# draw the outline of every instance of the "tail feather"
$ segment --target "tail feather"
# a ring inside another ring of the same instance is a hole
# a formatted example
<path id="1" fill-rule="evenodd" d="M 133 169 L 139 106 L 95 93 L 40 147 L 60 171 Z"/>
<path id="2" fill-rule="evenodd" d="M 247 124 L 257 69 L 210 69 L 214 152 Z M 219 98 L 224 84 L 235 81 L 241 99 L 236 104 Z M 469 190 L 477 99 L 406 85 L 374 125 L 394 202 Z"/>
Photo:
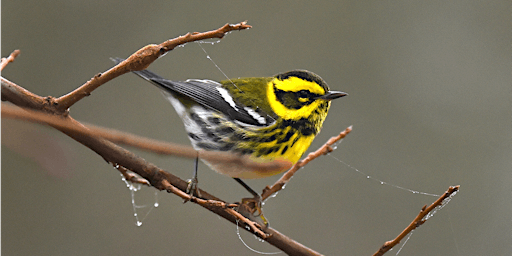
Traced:
<path id="1" fill-rule="evenodd" d="M 165 86 L 160 83 L 156 82 L 158 81 L 165 80 L 164 78 L 160 76 L 155 73 L 148 70 L 143 70 L 139 71 L 131 71 L 134 73 L 145 80 L 146 80 L 150 82 L 160 88 L 169 90 L 170 85 Z M 117 64 L 118 64 L 125 60 L 125 59 L 120 58 L 116 57 L 111 57 L 110 59 Z"/>

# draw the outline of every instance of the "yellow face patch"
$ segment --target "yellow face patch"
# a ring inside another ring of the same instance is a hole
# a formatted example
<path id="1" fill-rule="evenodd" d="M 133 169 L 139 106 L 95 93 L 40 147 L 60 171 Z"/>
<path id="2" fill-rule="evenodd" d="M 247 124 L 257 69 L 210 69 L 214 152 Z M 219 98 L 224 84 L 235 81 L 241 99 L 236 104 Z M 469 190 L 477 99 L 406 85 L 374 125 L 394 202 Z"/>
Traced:
<path id="1" fill-rule="evenodd" d="M 323 100 L 319 99 L 298 109 L 291 109 L 286 107 L 278 100 L 274 90 L 274 88 L 280 90 L 290 92 L 298 92 L 302 90 L 305 90 L 315 94 L 321 95 L 325 95 L 325 90 L 319 85 L 313 82 L 308 81 L 295 77 L 291 77 L 284 80 L 274 79 L 267 84 L 267 94 L 271 108 L 277 115 L 285 119 L 296 119 L 296 120 L 309 117 L 313 111 L 319 107 Z M 304 103 L 311 99 L 299 97 L 297 101 Z"/>

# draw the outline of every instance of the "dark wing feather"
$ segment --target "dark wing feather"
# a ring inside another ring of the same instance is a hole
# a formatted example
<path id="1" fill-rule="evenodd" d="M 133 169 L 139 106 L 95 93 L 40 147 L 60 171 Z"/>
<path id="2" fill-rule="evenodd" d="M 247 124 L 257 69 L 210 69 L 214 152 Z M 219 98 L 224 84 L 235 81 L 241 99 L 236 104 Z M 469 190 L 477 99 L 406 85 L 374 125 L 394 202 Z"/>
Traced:
<path id="1" fill-rule="evenodd" d="M 144 70 L 140 71 L 133 71 L 135 74 L 159 87 L 161 89 L 171 93 L 184 95 L 190 98 L 194 101 L 203 106 L 220 112 L 232 119 L 247 124 L 258 126 L 268 126 L 267 118 L 255 118 L 259 116 L 254 110 L 251 114 L 245 108 L 245 106 L 237 102 L 228 102 L 225 97 L 220 93 L 219 89 L 224 90 L 221 84 L 210 80 L 189 80 L 181 82 L 167 80 L 148 70 Z M 118 63 L 124 60 L 116 57 L 113 61 Z"/>

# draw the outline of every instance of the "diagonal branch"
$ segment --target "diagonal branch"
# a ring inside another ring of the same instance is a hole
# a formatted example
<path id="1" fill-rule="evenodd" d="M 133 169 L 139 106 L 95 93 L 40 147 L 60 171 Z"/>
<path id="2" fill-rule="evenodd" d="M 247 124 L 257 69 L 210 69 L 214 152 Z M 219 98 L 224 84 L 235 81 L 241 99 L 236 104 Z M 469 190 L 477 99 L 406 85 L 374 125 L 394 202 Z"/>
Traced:
<path id="1" fill-rule="evenodd" d="M 381 256 L 392 248 L 396 245 L 408 234 L 418 227 L 425 223 L 428 218 L 433 214 L 438 207 L 444 206 L 455 193 L 457 193 L 460 187 L 459 185 L 455 186 L 450 186 L 448 190 L 442 195 L 433 203 L 427 207 L 426 205 L 421 209 L 419 214 L 416 217 L 397 237 L 390 241 L 385 242 L 377 252 L 372 256 Z"/>
<path id="2" fill-rule="evenodd" d="M 336 136 L 332 137 L 323 145 L 317 150 L 311 153 L 305 158 L 301 160 L 292 166 L 292 168 L 287 171 L 283 176 L 270 187 L 265 187 L 262 193 L 261 198 L 262 202 L 273 194 L 281 190 L 290 180 L 297 171 L 313 160 L 321 156 L 329 153 L 333 151 L 332 146 L 337 142 L 345 137 L 349 133 L 352 131 L 352 126 L 346 127 L 346 129 Z"/>
<path id="3" fill-rule="evenodd" d="M 103 84 L 123 74 L 133 71 L 139 71 L 147 68 L 154 61 L 164 54 L 178 46 L 191 42 L 214 38 L 222 39 L 227 33 L 236 30 L 242 30 L 251 28 L 246 21 L 236 24 L 226 24 L 218 29 L 202 33 L 196 32 L 191 33 L 168 40 L 158 45 L 154 44 L 148 45 L 134 53 L 124 61 L 110 69 L 102 73 L 99 73 L 77 89 L 65 95 L 55 99 L 51 99 L 56 108 L 57 113 L 65 114 L 68 108 L 83 98 L 90 95 L 94 90 Z"/>

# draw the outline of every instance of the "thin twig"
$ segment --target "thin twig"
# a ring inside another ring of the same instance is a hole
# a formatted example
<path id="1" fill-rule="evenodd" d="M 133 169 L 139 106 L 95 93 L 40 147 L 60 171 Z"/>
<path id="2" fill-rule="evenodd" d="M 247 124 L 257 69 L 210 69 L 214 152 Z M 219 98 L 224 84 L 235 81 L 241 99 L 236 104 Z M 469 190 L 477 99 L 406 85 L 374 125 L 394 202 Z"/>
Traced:
<path id="1" fill-rule="evenodd" d="M 14 61 L 16 57 L 20 54 L 20 50 L 16 49 L 11 53 L 9 57 L 5 58 L 1 58 L 0 67 L 0 71 L 1 71 L 10 63 Z"/>
<path id="2" fill-rule="evenodd" d="M 67 109 L 83 98 L 90 95 L 93 91 L 103 84 L 123 74 L 133 71 L 139 71 L 145 69 L 163 54 L 174 49 L 176 47 L 191 42 L 214 38 L 223 38 L 229 31 L 248 29 L 252 27 L 245 21 L 237 24 L 226 24 L 222 27 L 211 31 L 201 33 L 197 32 L 190 33 L 173 39 L 168 40 L 158 45 L 154 44 L 148 45 L 142 48 L 120 63 L 103 73 L 99 73 L 84 84 L 75 90 L 54 100 L 55 102 L 57 113 L 66 113 Z"/>
<path id="3" fill-rule="evenodd" d="M 168 40 L 160 44 L 161 48 L 162 46 L 166 52 L 172 50 L 176 47 L 184 44 L 190 42 L 198 41 L 208 39 L 217 38 L 221 39 L 229 32 L 236 30 L 240 30 L 249 29 L 253 26 L 248 25 L 246 20 L 237 24 L 226 24 L 222 27 L 218 29 L 206 32 L 200 33 L 196 32 L 190 33 L 186 33 L 188 34 L 172 39 Z"/>
<path id="4" fill-rule="evenodd" d="M 346 129 L 336 136 L 332 137 L 323 145 L 317 150 L 311 153 L 305 158 L 299 161 L 295 164 L 277 181 L 270 187 L 265 187 L 262 192 L 261 199 L 263 201 L 269 197 L 273 194 L 279 191 L 284 187 L 286 183 L 288 183 L 293 176 L 299 169 L 320 156 L 324 155 L 333 151 L 331 146 L 337 142 L 342 139 L 349 133 L 352 131 L 352 126 L 346 127 Z"/>
<path id="5" fill-rule="evenodd" d="M 442 195 L 433 203 L 429 206 L 423 206 L 419 213 L 416 217 L 397 237 L 390 241 L 385 242 L 377 252 L 372 256 L 381 256 L 392 248 L 396 245 L 407 235 L 412 231 L 426 222 L 427 218 L 424 218 L 435 209 L 445 203 L 445 199 L 449 198 L 455 193 L 459 190 L 460 186 L 458 185 L 456 186 L 450 186 L 448 190 Z"/>
<path id="6" fill-rule="evenodd" d="M 250 228 L 252 232 L 257 234 L 259 238 L 266 239 L 270 237 L 270 235 L 265 233 L 257 223 L 250 220 L 244 217 L 243 215 L 236 211 L 230 208 L 228 208 L 227 211 L 236 217 L 243 223 Z"/>
<path id="7" fill-rule="evenodd" d="M 114 167 L 121 172 L 121 173 L 126 180 L 130 182 L 144 185 L 151 186 L 151 184 L 147 180 L 136 175 L 124 167 L 116 164 L 114 164 Z"/>

